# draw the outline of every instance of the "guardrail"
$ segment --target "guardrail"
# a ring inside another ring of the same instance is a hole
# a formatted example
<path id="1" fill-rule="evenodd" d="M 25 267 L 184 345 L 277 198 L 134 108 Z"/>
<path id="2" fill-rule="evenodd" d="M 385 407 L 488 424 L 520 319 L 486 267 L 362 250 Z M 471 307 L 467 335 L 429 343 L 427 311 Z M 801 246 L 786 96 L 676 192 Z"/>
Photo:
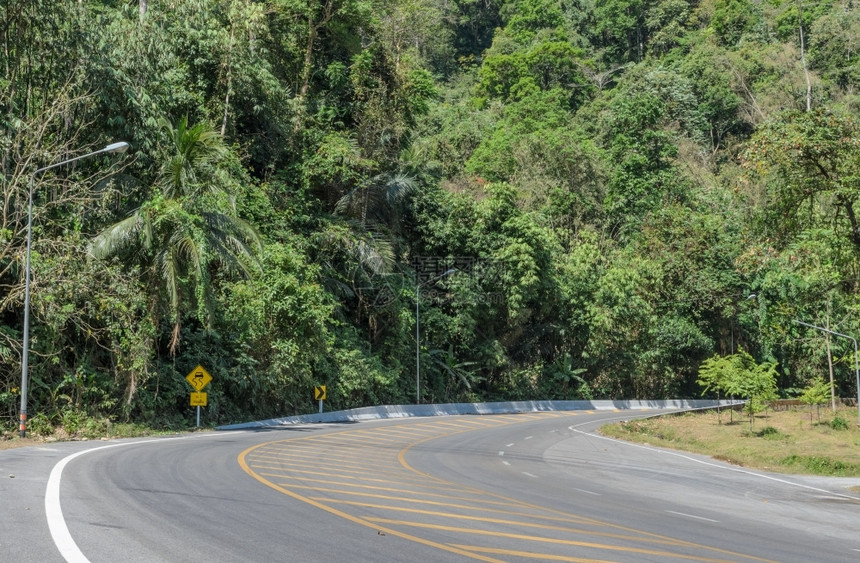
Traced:
<path id="1" fill-rule="evenodd" d="M 293 416 L 238 424 L 219 426 L 217 430 L 261 429 L 298 424 L 321 423 L 341 423 L 375 419 L 463 415 L 484 415 L 552 411 L 609 410 L 707 409 L 740 404 L 744 401 L 719 400 L 596 400 L 592 401 L 576 400 L 574 401 L 523 401 L 480 403 L 462 403 L 415 405 L 389 405 Z"/>

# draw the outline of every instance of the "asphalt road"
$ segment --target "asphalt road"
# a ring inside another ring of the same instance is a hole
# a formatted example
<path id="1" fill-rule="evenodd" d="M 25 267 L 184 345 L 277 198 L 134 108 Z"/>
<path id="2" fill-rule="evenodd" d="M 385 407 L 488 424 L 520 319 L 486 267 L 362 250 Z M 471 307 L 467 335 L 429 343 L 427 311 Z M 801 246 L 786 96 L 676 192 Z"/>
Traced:
<path id="1" fill-rule="evenodd" d="M 595 435 L 594 429 L 605 421 L 654 413 L 582 411 L 486 416 L 443 417 L 287 427 L 275 430 L 201 433 L 183 437 L 94 443 L 62 443 L 0 452 L 0 561 L 172 561 L 633 561 L 860 561 L 860 495 L 847 489 L 860 481 L 765 474 L 727 465 L 702 457 L 618 442 Z"/>

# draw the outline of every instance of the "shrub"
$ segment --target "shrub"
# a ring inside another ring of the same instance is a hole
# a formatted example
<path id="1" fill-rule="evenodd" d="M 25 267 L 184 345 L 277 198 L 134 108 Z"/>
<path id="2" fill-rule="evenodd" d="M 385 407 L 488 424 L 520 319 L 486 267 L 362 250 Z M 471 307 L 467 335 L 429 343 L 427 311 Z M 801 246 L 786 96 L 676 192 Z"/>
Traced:
<path id="1" fill-rule="evenodd" d="M 848 424 L 846 420 L 842 417 L 837 415 L 832 420 L 830 423 L 830 427 L 835 430 L 848 430 Z"/>

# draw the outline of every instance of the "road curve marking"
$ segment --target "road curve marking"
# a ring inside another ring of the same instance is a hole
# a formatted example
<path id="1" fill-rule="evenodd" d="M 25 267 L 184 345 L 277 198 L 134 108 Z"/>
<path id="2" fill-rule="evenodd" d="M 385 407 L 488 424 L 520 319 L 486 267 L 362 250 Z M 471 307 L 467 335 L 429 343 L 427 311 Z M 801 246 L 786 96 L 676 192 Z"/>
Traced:
<path id="1" fill-rule="evenodd" d="M 482 556 L 450 546 L 401 532 L 391 528 L 379 526 L 365 519 L 347 513 L 275 484 L 258 475 L 247 463 L 246 456 L 253 451 L 272 443 L 264 443 L 252 447 L 240 453 L 238 460 L 240 467 L 248 474 L 265 485 L 291 497 L 337 516 L 341 517 L 360 525 L 375 529 L 381 532 L 464 556 L 495 563 L 504 563 L 497 559 Z"/>
<path id="2" fill-rule="evenodd" d="M 424 447 L 434 440 L 463 433 L 502 427 L 539 418 L 513 416 L 482 419 L 453 419 L 445 424 L 413 422 L 367 430 L 353 429 L 262 443 L 244 450 L 236 460 L 245 472 L 264 485 L 295 499 L 350 521 L 383 533 L 474 559 L 494 561 L 492 555 L 513 557 L 522 552 L 491 545 L 480 547 L 462 545 L 443 531 L 483 538 L 502 537 L 535 545 L 546 545 L 548 552 L 530 554 L 532 558 L 585 561 L 581 548 L 593 550 L 596 556 L 612 551 L 702 561 L 723 560 L 727 555 L 746 560 L 767 561 L 761 558 L 606 522 L 517 500 L 461 483 L 447 481 L 416 469 L 407 462 L 406 456 L 411 450 Z M 373 448 L 372 443 L 381 436 L 400 437 L 400 448 L 388 441 Z M 564 546 L 578 546 L 576 553 L 558 554 Z M 380 475 L 390 475 L 384 491 L 377 479 Z M 614 538 L 616 544 L 588 540 L 599 538 Z M 323 457 L 336 457 L 341 463 L 329 464 Z M 384 464 L 382 454 L 391 455 Z"/>
<path id="3" fill-rule="evenodd" d="M 81 451 L 65 457 L 54 466 L 49 476 L 46 488 L 45 499 L 45 512 L 48 525 L 51 536 L 62 557 L 69 563 L 90 563 L 72 537 L 63 515 L 60 499 L 60 493 L 62 474 L 67 464 L 77 457 L 100 450 L 117 447 L 151 442 L 156 440 L 141 441 L 107 445 Z"/>

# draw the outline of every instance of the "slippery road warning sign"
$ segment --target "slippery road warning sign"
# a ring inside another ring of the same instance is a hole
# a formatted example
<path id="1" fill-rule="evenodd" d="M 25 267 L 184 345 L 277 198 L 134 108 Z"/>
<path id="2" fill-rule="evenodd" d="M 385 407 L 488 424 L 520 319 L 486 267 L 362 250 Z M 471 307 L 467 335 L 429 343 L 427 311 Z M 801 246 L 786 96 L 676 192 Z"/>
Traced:
<path id="1" fill-rule="evenodd" d="M 199 365 L 191 371 L 185 378 L 188 382 L 197 392 L 201 392 L 209 383 L 212 380 L 212 376 L 201 366 Z"/>

